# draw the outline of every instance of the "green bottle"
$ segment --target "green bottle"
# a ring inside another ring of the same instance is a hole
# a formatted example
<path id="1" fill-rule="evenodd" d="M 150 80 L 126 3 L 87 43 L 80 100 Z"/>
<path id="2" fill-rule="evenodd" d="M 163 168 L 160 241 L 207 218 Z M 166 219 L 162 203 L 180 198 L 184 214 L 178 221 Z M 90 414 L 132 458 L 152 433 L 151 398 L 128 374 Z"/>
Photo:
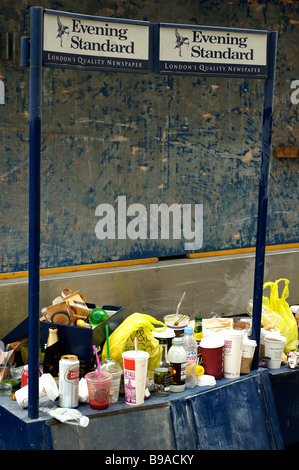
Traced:
<path id="1" fill-rule="evenodd" d="M 108 318 L 108 314 L 103 309 L 99 308 L 96 308 L 92 310 L 89 315 L 89 321 L 93 328 L 97 326 Z"/>

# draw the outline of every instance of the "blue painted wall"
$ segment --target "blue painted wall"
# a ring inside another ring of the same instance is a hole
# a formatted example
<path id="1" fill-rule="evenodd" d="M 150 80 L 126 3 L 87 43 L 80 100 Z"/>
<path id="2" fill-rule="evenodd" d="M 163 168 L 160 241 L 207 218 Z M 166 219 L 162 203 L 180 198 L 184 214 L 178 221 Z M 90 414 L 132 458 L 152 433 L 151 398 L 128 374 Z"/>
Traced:
<path id="1" fill-rule="evenodd" d="M 117 209 L 117 197 L 126 196 L 126 205 L 141 203 L 149 214 L 151 204 L 192 204 L 203 204 L 203 242 L 200 252 L 255 246 L 261 145 L 264 81 L 235 79 L 80 71 L 45 68 L 43 72 L 41 216 L 41 268 L 47 268 L 128 259 L 186 254 L 184 237 L 152 240 L 149 234 L 146 239 L 98 239 L 95 234 L 97 205 L 107 203 Z M 65 0 L 59 2 L 40 0 L 39 5 L 43 7 L 91 15 L 164 22 L 274 30 L 278 32 L 278 46 L 272 147 L 299 147 L 298 120 L 299 104 L 291 102 L 291 84 L 299 77 L 298 50 L 299 2 L 279 1 L 200 1 L 176 0 L 160 2 L 110 0 L 81 2 Z M 0 153 L 1 157 L 0 228 L 0 272 L 28 270 L 29 88 L 29 69 L 20 67 L 20 38 L 30 34 L 30 7 L 37 5 L 23 1 L 3 0 L 0 15 L 1 31 L 14 33 L 16 48 L 15 59 L 0 59 L 0 78 L 5 84 L 5 103 L 0 106 Z M 267 245 L 298 243 L 298 158 L 276 158 L 272 157 L 269 193 Z"/>

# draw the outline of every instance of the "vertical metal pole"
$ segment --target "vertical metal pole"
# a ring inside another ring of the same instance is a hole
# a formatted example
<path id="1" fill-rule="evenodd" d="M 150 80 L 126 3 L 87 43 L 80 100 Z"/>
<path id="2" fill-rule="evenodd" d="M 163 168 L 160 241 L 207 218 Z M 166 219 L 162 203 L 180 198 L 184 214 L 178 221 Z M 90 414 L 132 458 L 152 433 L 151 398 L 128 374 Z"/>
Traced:
<path id="1" fill-rule="evenodd" d="M 262 145 L 259 192 L 256 250 L 254 287 L 252 325 L 252 338 L 258 342 L 252 364 L 252 369 L 258 369 L 260 339 L 261 317 L 264 276 L 264 268 L 267 218 L 268 194 L 268 186 L 270 170 L 271 144 L 272 125 L 273 115 L 274 87 L 276 60 L 277 38 L 277 32 L 271 32 L 269 35 L 268 58 L 268 77 L 265 84 L 265 90 L 262 141 Z"/>
<path id="2" fill-rule="evenodd" d="M 30 140 L 29 149 L 29 292 L 28 296 L 29 306 L 29 321 L 28 332 L 29 338 L 28 363 L 29 367 L 28 402 L 28 417 L 34 419 L 39 417 L 39 325 L 40 307 L 39 303 L 40 283 L 40 174 L 41 130 L 41 107 L 42 85 L 42 54 L 43 8 L 34 6 L 31 10 L 31 23 L 30 28 L 31 32 L 30 47 L 30 100 L 29 133 Z"/>

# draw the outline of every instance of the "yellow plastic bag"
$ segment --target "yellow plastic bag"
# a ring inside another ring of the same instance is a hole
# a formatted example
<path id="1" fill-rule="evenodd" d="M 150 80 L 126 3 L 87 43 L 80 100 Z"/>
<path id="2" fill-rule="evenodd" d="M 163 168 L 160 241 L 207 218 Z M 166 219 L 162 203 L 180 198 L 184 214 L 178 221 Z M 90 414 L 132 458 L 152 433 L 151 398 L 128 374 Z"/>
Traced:
<path id="1" fill-rule="evenodd" d="M 143 350 L 149 353 L 148 370 L 153 371 L 156 364 L 160 362 L 161 358 L 162 350 L 158 340 L 153 336 L 152 331 L 163 331 L 166 329 L 166 325 L 160 321 L 149 315 L 138 313 L 134 313 L 126 318 L 112 333 L 109 337 L 109 353 L 110 357 L 118 361 L 123 368 L 122 352 L 135 349 L 135 338 L 137 335 L 138 349 Z M 102 352 L 102 361 L 107 357 L 107 345 L 105 342 Z M 162 325 L 164 328 L 155 329 L 154 325 Z"/>
<path id="2" fill-rule="evenodd" d="M 279 329 L 280 332 L 287 340 L 285 345 L 284 352 L 297 350 L 298 344 L 298 326 L 293 314 L 286 300 L 289 294 L 288 284 L 289 286 L 289 280 L 285 279 L 280 279 L 273 282 L 267 282 L 263 284 L 263 289 L 270 287 L 270 294 L 269 298 L 264 295 L 262 300 L 263 306 L 262 321 L 265 327 L 265 320 L 272 320 L 274 325 L 273 327 Z M 279 298 L 278 285 L 283 280 L 285 284 L 281 297 Z"/>

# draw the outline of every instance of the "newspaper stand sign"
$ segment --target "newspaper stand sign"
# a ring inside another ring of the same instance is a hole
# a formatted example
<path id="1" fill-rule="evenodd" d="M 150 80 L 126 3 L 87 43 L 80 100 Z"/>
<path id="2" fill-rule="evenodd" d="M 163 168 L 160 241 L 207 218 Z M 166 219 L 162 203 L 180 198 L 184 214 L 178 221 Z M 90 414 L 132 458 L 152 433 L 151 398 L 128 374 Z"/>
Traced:
<path id="1" fill-rule="evenodd" d="M 268 32 L 241 29 L 165 24 L 160 24 L 156 34 L 156 55 L 155 70 L 162 74 L 190 74 L 212 76 L 218 75 L 235 77 L 244 76 L 255 78 L 267 78 L 267 46 Z"/>
<path id="2" fill-rule="evenodd" d="M 122 20 L 111 18 L 93 17 L 85 15 L 78 15 L 50 10 L 45 10 L 43 17 L 43 49 L 42 58 L 44 66 L 82 68 L 96 70 L 143 72 L 151 71 L 152 66 L 152 39 L 152 26 L 149 22 Z"/>
<path id="3" fill-rule="evenodd" d="M 276 60 L 277 32 L 169 24 L 160 24 L 154 25 L 144 21 L 139 21 L 97 17 L 44 9 L 40 7 L 31 7 L 30 38 L 21 38 L 21 66 L 30 66 L 29 132 L 29 252 L 28 323 L 29 346 L 28 351 L 29 377 L 28 418 L 39 418 L 38 401 L 39 344 L 40 252 L 41 137 L 42 66 L 91 70 L 125 72 L 152 72 L 153 50 L 155 53 L 155 72 L 162 74 L 180 73 L 213 76 L 252 78 L 265 78 L 265 87 L 258 214 L 252 324 L 252 338 L 257 340 L 257 346 L 252 368 L 257 368 L 259 347 L 263 285 L 269 174 Z"/>

